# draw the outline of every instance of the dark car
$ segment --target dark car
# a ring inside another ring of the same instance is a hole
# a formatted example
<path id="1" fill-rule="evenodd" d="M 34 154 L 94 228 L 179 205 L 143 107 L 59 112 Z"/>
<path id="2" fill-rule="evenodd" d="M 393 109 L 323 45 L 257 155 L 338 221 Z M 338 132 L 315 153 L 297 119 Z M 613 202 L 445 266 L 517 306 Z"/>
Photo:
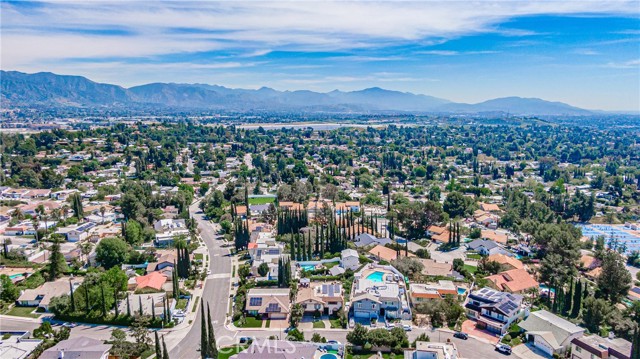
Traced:
<path id="1" fill-rule="evenodd" d="M 458 338 L 463 340 L 467 340 L 468 338 L 468 334 L 461 332 L 458 331 L 453 334 L 453 337 Z"/>
<path id="2" fill-rule="evenodd" d="M 250 337 L 240 337 L 239 340 L 239 344 L 248 344 L 252 342 L 252 338 Z"/>

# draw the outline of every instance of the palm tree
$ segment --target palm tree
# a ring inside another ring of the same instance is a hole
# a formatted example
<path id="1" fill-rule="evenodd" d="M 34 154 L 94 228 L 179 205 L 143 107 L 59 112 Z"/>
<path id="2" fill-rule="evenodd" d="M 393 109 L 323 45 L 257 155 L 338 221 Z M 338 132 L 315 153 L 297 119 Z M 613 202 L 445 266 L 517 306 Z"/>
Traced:
<path id="1" fill-rule="evenodd" d="M 90 260 L 88 256 L 91 252 L 93 248 L 93 244 L 89 241 L 84 241 L 86 242 L 79 242 L 77 245 L 83 255 L 84 260 L 88 263 L 89 267 L 91 265 Z"/>
<path id="2" fill-rule="evenodd" d="M 60 208 L 53 208 L 51 211 L 52 216 L 57 223 L 60 219 L 60 216 L 61 212 Z"/>
<path id="3" fill-rule="evenodd" d="M 39 240 L 38 235 L 38 231 L 40 223 L 39 218 L 36 216 L 31 219 L 34 229 L 36 242 L 40 241 Z"/>
<path id="4" fill-rule="evenodd" d="M 13 217 L 19 220 L 20 220 L 24 219 L 24 215 L 22 211 L 18 208 L 16 208 L 12 214 L 12 218 Z"/>
<path id="5" fill-rule="evenodd" d="M 104 224 L 104 217 L 106 210 L 107 209 L 103 206 L 101 206 L 100 209 L 101 216 L 102 218 L 102 223 L 100 224 Z"/>
<path id="6" fill-rule="evenodd" d="M 64 204 L 62 207 L 62 212 L 65 222 L 66 222 L 68 216 L 68 212 L 70 208 L 68 204 Z"/>

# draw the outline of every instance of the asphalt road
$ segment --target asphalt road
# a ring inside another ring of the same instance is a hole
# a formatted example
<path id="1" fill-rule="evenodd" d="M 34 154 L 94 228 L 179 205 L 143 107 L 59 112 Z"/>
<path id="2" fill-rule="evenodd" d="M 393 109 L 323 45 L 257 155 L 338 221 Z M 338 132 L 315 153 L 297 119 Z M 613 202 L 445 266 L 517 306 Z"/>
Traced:
<path id="1" fill-rule="evenodd" d="M 230 337 L 234 334 L 224 329 L 224 324 L 229 301 L 229 295 L 231 268 L 231 259 L 228 248 L 221 248 L 224 242 L 215 238 L 218 230 L 217 225 L 205 220 L 204 215 L 200 212 L 197 201 L 190 208 L 193 217 L 197 220 L 201 236 L 208 248 L 211 273 L 205 283 L 202 296 L 204 303 L 210 306 L 212 320 L 217 338 Z M 171 358 L 199 358 L 200 335 L 201 321 L 200 309 L 198 308 L 198 314 L 187 334 L 170 352 Z"/>

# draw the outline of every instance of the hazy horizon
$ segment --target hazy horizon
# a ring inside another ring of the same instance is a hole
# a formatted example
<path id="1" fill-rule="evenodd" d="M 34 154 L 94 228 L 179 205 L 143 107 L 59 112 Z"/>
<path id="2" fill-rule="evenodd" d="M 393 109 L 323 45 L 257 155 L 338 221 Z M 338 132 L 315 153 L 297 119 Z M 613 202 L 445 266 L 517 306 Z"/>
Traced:
<path id="1" fill-rule="evenodd" d="M 552 1 L 525 3 L 513 1 L 469 3 L 436 1 L 416 2 L 218 2 L 158 2 L 153 4 L 135 1 L 77 2 L 21 2 L 1 1 L 2 69 L 31 73 L 40 72 L 84 76 L 93 81 L 129 87 L 155 82 L 212 84 L 233 88 L 255 89 L 268 87 L 281 91 L 309 90 L 318 92 L 351 91 L 374 87 L 426 95 L 464 103 L 479 103 L 489 99 L 514 96 L 562 102 L 585 109 L 639 112 L 640 105 L 640 1 Z"/>

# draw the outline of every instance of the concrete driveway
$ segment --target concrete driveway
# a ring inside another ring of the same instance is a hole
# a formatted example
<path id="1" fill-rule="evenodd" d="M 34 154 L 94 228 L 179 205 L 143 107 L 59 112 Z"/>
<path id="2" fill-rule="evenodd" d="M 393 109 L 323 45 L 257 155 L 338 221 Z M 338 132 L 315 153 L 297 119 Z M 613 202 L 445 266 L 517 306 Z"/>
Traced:
<path id="1" fill-rule="evenodd" d="M 521 344 L 516 346 L 512 348 L 512 353 L 518 357 L 524 359 L 546 359 L 552 358 L 538 349 L 534 347 L 529 343 L 524 343 L 526 344 Z"/>

